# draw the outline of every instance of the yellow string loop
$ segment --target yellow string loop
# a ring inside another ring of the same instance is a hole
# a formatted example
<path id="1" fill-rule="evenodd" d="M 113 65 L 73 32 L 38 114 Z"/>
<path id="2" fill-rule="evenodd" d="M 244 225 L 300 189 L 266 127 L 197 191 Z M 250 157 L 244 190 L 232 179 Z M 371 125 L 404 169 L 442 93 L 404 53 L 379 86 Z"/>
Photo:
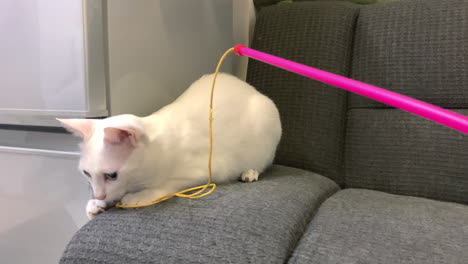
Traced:
<path id="1" fill-rule="evenodd" d="M 227 55 L 232 52 L 235 48 L 231 48 L 225 52 L 220 59 L 215 70 L 210 93 L 209 118 L 209 144 L 208 167 L 208 174 L 209 176 L 207 184 L 186 189 L 179 192 L 168 195 L 158 199 L 150 203 L 145 204 L 133 205 L 124 205 L 119 202 L 116 205 L 116 207 L 125 208 L 133 208 L 150 206 L 169 199 L 176 196 L 185 198 L 196 199 L 203 197 L 212 193 L 216 189 L 216 184 L 212 183 L 212 166 L 213 144 L 213 106 L 214 90 L 217 76 L 220 68 Z M 206 191 L 209 187 L 210 189 Z"/>

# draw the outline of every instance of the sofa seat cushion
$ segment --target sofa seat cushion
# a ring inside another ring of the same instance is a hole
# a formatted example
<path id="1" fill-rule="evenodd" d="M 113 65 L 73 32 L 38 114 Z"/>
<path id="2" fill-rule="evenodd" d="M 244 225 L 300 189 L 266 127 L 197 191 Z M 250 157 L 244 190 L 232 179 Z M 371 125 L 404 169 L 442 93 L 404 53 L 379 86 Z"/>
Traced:
<path id="1" fill-rule="evenodd" d="M 401 196 L 375 191 L 359 189 L 346 189 L 337 193 L 324 202 L 312 220 L 291 259 L 289 263 L 433 263 L 444 264 L 468 263 L 468 207 L 464 205 L 408 196 Z"/>
<path id="2" fill-rule="evenodd" d="M 319 205 L 340 188 L 333 181 L 317 174 L 306 171 L 283 166 L 273 166 L 257 183 L 235 183 L 220 185 L 213 194 L 200 199 L 193 199 L 174 198 L 149 207 L 134 209 L 112 209 L 89 222 L 75 234 L 62 257 L 61 263 L 283 263 L 288 259 Z"/>

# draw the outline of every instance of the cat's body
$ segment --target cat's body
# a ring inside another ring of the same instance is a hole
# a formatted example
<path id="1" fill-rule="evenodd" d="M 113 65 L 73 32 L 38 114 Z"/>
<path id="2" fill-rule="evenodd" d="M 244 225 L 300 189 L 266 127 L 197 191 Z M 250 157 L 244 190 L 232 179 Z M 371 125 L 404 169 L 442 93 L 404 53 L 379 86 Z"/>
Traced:
<path id="1" fill-rule="evenodd" d="M 61 120 L 66 127 L 84 137 L 80 169 L 88 174 L 97 200 L 104 200 L 108 206 L 120 200 L 125 204 L 140 204 L 149 202 L 186 188 L 206 183 L 208 176 L 208 168 L 209 132 L 208 128 L 209 96 L 213 75 L 205 75 L 193 84 L 176 100 L 152 115 L 141 118 L 131 115 L 121 115 L 97 121 L 81 120 Z M 242 176 L 245 181 L 257 180 L 258 174 L 271 164 L 281 135 L 281 125 L 278 111 L 273 102 L 246 83 L 228 74 L 219 74 L 215 87 L 213 119 L 213 159 L 212 163 L 213 181 L 219 183 L 237 179 Z M 95 214 L 101 212 L 104 203 L 91 200 L 87 207 L 93 207 L 90 203 L 101 205 L 94 208 Z"/>

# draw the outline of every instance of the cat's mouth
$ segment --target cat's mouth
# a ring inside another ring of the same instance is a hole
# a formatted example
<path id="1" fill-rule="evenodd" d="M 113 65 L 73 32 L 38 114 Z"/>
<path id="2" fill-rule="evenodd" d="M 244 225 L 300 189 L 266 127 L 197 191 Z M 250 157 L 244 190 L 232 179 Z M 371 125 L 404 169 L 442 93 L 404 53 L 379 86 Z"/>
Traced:
<path id="1" fill-rule="evenodd" d="M 126 196 L 125 195 L 133 193 L 136 193 L 141 191 L 145 188 L 132 188 L 132 190 L 128 191 L 123 194 L 118 198 L 116 198 L 108 202 L 105 203 L 107 203 L 109 207 L 113 207 L 119 202 L 121 202 L 122 198 Z"/>
<path id="2" fill-rule="evenodd" d="M 115 206 L 119 201 L 120 203 L 120 199 L 118 200 L 113 200 L 109 202 L 106 202 L 106 206 L 105 210 L 107 210 L 113 207 L 115 207 Z"/>

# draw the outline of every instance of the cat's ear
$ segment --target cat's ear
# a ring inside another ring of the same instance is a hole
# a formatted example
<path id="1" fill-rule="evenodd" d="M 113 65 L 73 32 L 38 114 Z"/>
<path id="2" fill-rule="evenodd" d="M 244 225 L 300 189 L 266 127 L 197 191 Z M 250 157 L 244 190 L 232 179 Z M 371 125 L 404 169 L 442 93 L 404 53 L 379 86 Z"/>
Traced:
<path id="1" fill-rule="evenodd" d="M 84 141 L 85 141 L 89 140 L 94 132 L 94 129 L 96 120 L 88 119 L 57 119 L 62 125 L 65 128 L 69 131 L 73 133 L 74 135 L 82 137 Z"/>
<path id="2" fill-rule="evenodd" d="M 118 127 L 108 127 L 104 128 L 104 141 L 106 144 L 110 144 L 114 145 L 121 144 L 128 140 L 135 148 L 140 142 L 145 141 L 146 137 L 145 133 L 143 128 L 136 126 L 120 126 Z"/>

